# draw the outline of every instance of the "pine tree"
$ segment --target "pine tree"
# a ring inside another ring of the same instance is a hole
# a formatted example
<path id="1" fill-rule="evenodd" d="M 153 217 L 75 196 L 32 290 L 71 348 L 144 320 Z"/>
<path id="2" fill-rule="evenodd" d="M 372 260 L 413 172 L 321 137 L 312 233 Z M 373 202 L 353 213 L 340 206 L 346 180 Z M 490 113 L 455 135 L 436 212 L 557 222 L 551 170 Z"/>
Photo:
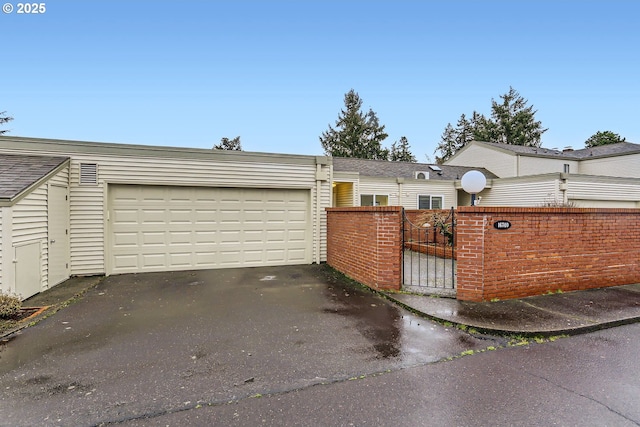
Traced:
<path id="1" fill-rule="evenodd" d="M 597 146 L 619 143 L 625 142 L 626 138 L 619 137 L 621 136 L 611 131 L 599 131 L 590 137 L 585 141 L 585 148 L 589 148 Z"/>
<path id="2" fill-rule="evenodd" d="M 242 151 L 240 136 L 230 139 L 225 137 L 221 138 L 221 142 L 213 146 L 212 149 L 223 150 Z"/>
<path id="3" fill-rule="evenodd" d="M 6 111 L 2 111 L 4 112 L 0 112 L 0 125 L 4 125 L 10 121 L 14 118 L 6 115 Z M 4 129 L 6 130 L 0 130 L 0 135 L 2 135 L 10 131 L 8 130 Z"/>
<path id="4" fill-rule="evenodd" d="M 440 155 L 435 155 L 436 163 L 441 164 L 448 160 L 456 153 L 458 149 L 456 139 L 456 131 L 454 127 L 449 123 L 448 123 L 441 137 L 440 143 L 438 144 L 434 153 L 440 153 Z"/>
<path id="5" fill-rule="evenodd" d="M 490 119 L 474 110 L 471 120 L 467 120 L 464 114 L 459 118 L 456 129 L 449 123 L 442 134 L 440 143 L 436 148 L 435 153 L 441 153 L 435 157 L 438 162 L 445 162 L 468 143 L 473 140 L 527 146 L 539 147 L 541 143 L 541 135 L 548 130 L 543 128 L 540 121 L 535 121 L 535 111 L 532 106 L 528 106 L 528 101 L 521 96 L 516 90 L 510 87 L 509 92 L 500 96 L 501 103 L 492 99 L 491 114 Z"/>
<path id="6" fill-rule="evenodd" d="M 410 150 L 410 146 L 408 140 L 405 136 L 402 136 L 399 141 L 393 143 L 390 151 L 389 160 L 394 161 L 411 162 L 415 163 L 417 161 L 416 157 L 412 154 Z"/>
<path id="7" fill-rule="evenodd" d="M 513 87 L 510 87 L 509 92 L 499 97 L 503 100 L 499 103 L 492 99 L 492 121 L 495 125 L 497 129 L 497 133 L 490 142 L 495 142 L 515 145 L 539 147 L 541 143 L 541 136 L 548 129 L 543 129 L 540 121 L 535 121 L 535 112 L 532 106 L 527 106 L 528 101 L 521 96 Z"/>
<path id="8" fill-rule="evenodd" d="M 352 88 L 344 97 L 345 109 L 342 109 L 334 128 L 330 124 L 328 129 L 319 138 L 326 155 L 330 156 L 386 160 L 390 152 L 381 145 L 388 135 L 384 132 L 385 125 L 380 125 L 376 113 L 371 109 L 366 113 L 361 112 L 362 100 Z"/>

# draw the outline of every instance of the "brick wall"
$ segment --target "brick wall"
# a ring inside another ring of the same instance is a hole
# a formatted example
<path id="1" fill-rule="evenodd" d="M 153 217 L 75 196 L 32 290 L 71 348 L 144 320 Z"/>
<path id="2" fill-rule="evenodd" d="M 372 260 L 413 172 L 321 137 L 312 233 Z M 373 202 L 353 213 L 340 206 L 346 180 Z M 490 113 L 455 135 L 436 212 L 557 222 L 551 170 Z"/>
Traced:
<path id="1" fill-rule="evenodd" d="M 359 282 L 376 289 L 387 289 L 400 290 L 402 278 L 402 207 L 393 206 L 383 207 L 361 207 L 327 208 L 327 263 L 334 268 Z"/>
<path id="2" fill-rule="evenodd" d="M 461 300 L 488 301 L 495 298 L 506 299 L 543 294 L 549 292 L 581 290 L 634 283 L 640 283 L 640 209 L 560 208 L 526 208 L 480 207 L 459 207 L 457 213 L 457 298 Z M 499 230 L 494 227 L 494 222 L 504 220 L 511 222 L 511 228 Z"/>

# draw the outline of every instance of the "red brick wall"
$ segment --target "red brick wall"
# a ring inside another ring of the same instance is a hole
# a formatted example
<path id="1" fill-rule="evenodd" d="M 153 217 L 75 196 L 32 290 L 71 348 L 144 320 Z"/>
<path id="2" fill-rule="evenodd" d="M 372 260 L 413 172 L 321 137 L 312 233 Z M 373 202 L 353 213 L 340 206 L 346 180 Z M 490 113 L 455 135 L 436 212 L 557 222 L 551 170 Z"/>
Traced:
<path id="1" fill-rule="evenodd" d="M 640 209 L 560 208 L 515 208 L 478 206 L 474 207 L 459 207 L 457 211 L 457 298 L 461 300 L 488 301 L 495 298 L 508 299 L 543 294 L 549 292 L 581 290 L 634 283 L 640 282 Z M 499 220 L 508 220 L 512 226 L 507 230 L 496 230 L 493 224 Z"/>
<path id="2" fill-rule="evenodd" d="M 327 208 L 327 263 L 334 268 L 359 282 L 376 289 L 389 289 L 400 290 L 402 278 L 402 207 L 393 206 L 383 207 L 361 207 Z"/>

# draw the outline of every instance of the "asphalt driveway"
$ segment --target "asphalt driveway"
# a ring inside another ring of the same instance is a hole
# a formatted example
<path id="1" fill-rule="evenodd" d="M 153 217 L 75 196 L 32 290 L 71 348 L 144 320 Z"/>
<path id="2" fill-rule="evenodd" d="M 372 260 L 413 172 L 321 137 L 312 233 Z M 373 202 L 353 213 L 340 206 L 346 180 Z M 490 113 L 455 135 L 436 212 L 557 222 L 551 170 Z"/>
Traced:
<path id="1" fill-rule="evenodd" d="M 158 415 L 302 389 L 319 384 L 337 382 L 433 362 L 467 350 L 484 348 L 492 343 L 417 317 L 374 294 L 342 279 L 325 266 L 304 266 L 252 268 L 110 276 L 88 292 L 81 300 L 22 332 L 0 347 L 0 411 L 3 425 L 94 425 L 150 418 Z"/>

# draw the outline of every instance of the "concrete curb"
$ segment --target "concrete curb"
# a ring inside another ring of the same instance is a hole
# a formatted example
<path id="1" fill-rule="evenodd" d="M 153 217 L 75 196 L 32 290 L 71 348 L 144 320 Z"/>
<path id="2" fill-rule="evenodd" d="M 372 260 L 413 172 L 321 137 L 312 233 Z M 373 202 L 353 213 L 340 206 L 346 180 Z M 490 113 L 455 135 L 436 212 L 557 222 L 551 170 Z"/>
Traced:
<path id="1" fill-rule="evenodd" d="M 472 328 L 482 334 L 505 336 L 540 337 L 547 338 L 552 336 L 565 335 L 573 336 L 611 328 L 640 322 L 640 316 L 635 316 L 585 325 L 564 328 L 548 329 L 524 330 L 520 329 L 491 327 L 484 325 L 471 322 L 466 322 L 455 318 L 455 316 L 446 318 L 442 316 L 438 316 L 419 309 L 396 298 L 391 293 L 376 291 L 376 293 L 398 305 L 422 317 L 441 323 L 449 323 L 457 327 L 462 326 L 468 329 Z M 426 295 L 425 298 L 431 298 Z"/>

